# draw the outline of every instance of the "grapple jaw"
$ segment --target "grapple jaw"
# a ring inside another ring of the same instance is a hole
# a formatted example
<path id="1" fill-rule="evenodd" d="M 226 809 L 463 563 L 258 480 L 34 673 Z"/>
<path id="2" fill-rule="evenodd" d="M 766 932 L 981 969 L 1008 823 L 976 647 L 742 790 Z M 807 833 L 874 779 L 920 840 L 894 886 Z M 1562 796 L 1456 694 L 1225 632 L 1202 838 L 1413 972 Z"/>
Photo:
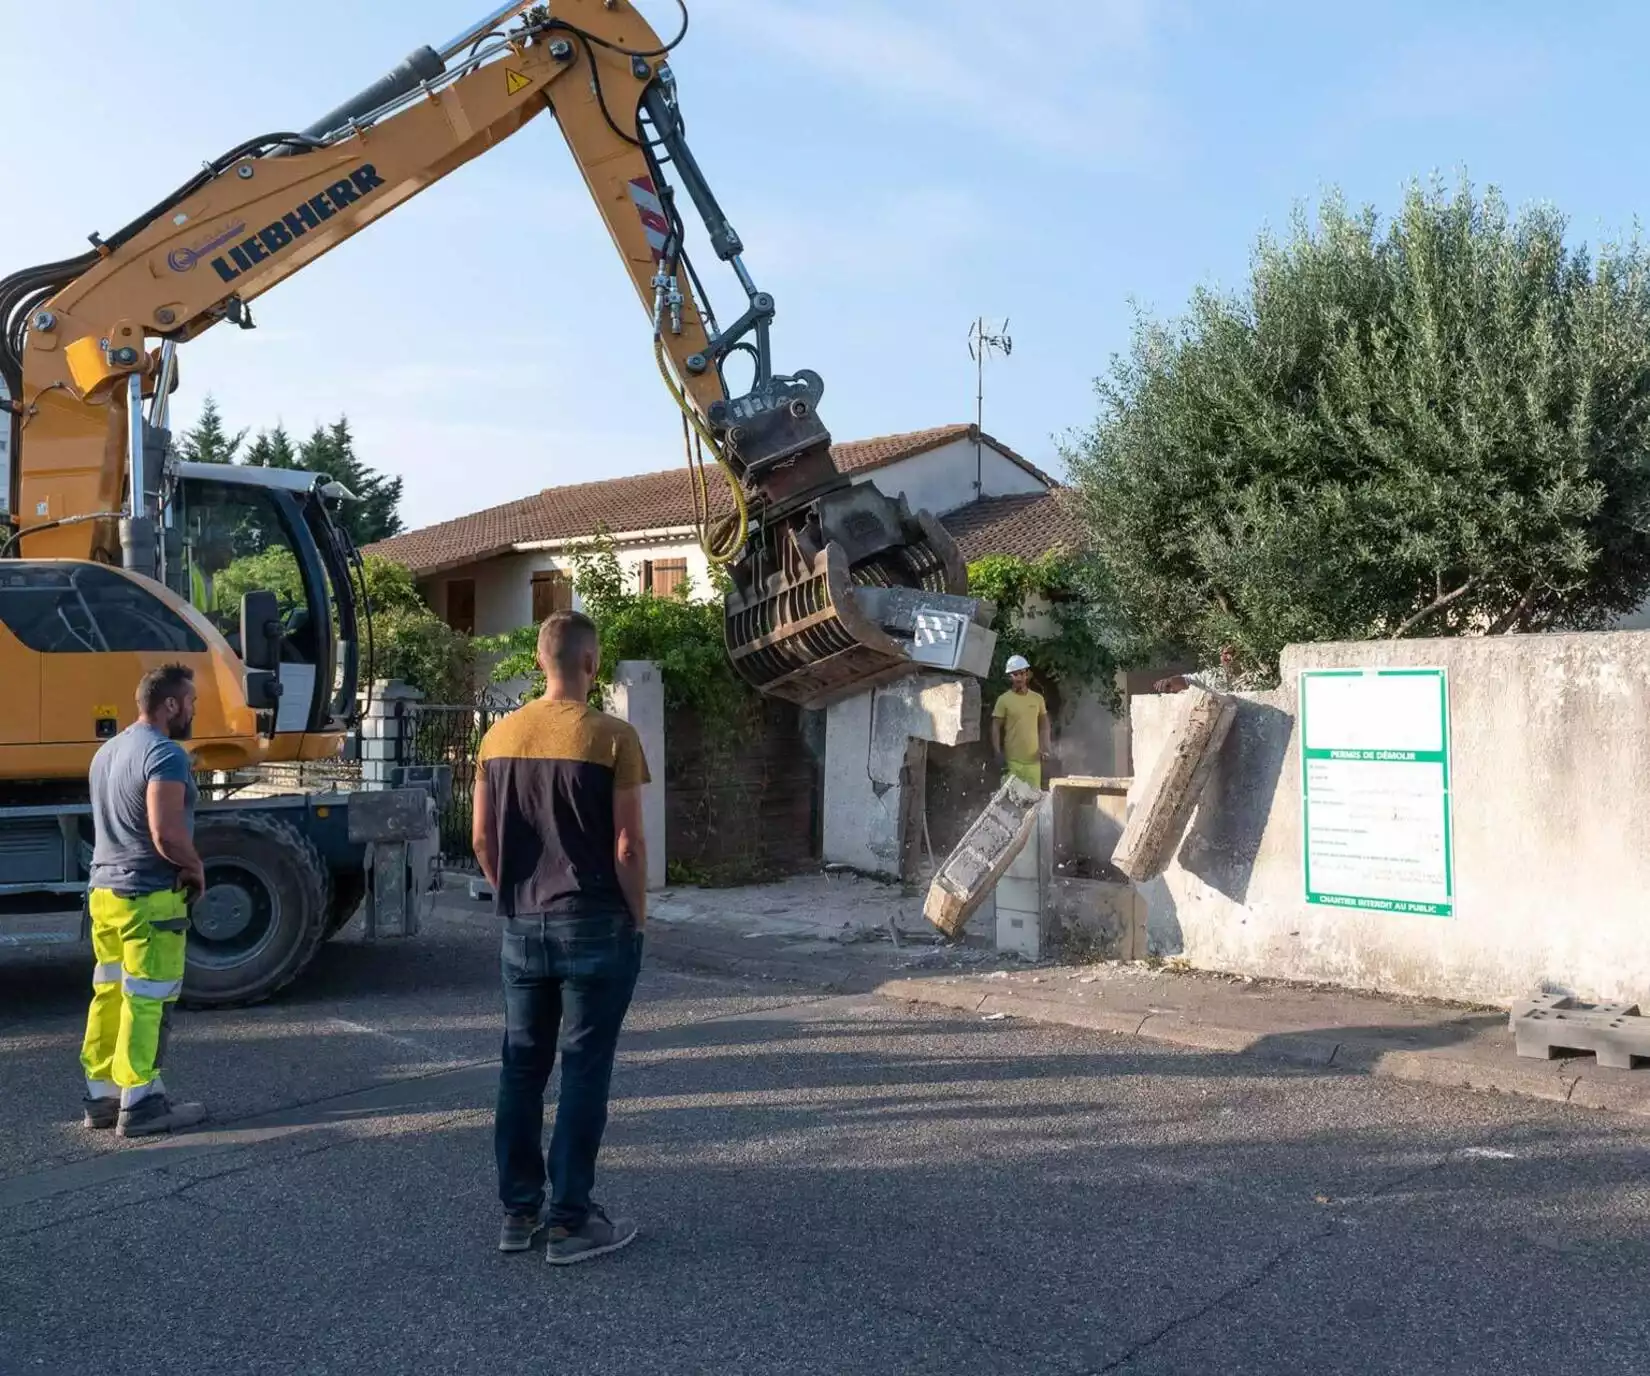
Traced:
<path id="1" fill-rule="evenodd" d="M 968 639 L 967 656 L 978 660 L 981 642 L 987 664 L 995 637 L 987 629 L 995 607 L 966 595 L 966 570 L 953 538 L 927 511 L 911 512 L 903 496 L 891 499 L 869 484 L 842 484 L 754 532 L 745 558 L 734 568 L 734 586 L 725 599 L 726 643 L 735 670 L 758 690 L 813 710 L 928 667 L 961 667 L 962 652 L 945 661 L 928 652 L 936 623 L 948 623 L 956 640 Z"/>
<path id="2" fill-rule="evenodd" d="M 729 569 L 733 585 L 725 600 L 725 641 L 735 671 L 759 691 L 814 710 L 926 668 L 985 675 L 994 645 L 993 604 L 966 596 L 967 573 L 954 539 L 928 511 L 911 511 L 903 495 L 891 498 L 869 483 L 854 483 L 834 466 L 830 436 L 816 411 L 823 385 L 815 373 L 771 379 L 765 392 L 711 407 L 711 422 L 719 429 L 749 503 L 749 533 L 743 553 Z"/>

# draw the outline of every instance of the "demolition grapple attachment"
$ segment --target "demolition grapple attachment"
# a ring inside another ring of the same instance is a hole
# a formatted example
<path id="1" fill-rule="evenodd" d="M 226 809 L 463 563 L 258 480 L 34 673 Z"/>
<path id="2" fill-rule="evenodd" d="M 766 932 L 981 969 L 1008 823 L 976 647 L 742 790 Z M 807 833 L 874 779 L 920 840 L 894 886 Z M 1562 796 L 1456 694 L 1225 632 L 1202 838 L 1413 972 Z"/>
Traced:
<path id="1" fill-rule="evenodd" d="M 954 539 L 927 511 L 912 512 L 903 496 L 889 497 L 868 482 L 853 482 L 831 461 L 829 436 L 808 402 L 796 402 L 771 424 L 729 428 L 730 447 L 743 459 L 743 480 L 750 504 L 750 530 L 744 554 L 730 569 L 733 585 L 724 602 L 727 651 L 737 672 L 759 691 L 814 709 L 924 669 L 987 673 L 995 637 L 988 629 L 995 608 L 966 594 L 966 570 Z"/>

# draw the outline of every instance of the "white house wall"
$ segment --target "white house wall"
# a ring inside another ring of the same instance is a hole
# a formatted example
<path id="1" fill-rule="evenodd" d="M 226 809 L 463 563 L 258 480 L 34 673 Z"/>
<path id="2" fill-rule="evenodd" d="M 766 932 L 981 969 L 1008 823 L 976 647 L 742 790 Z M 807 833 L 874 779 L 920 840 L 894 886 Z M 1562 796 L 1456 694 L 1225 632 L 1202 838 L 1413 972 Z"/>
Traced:
<path id="1" fill-rule="evenodd" d="M 557 569 L 573 576 L 573 562 L 565 550 L 507 553 L 418 580 L 419 589 L 434 610 L 445 618 L 448 612 L 447 589 L 452 582 L 470 579 L 475 583 L 475 632 L 479 635 L 503 634 L 532 624 L 532 580 L 535 573 Z M 685 560 L 696 599 L 710 596 L 709 564 L 703 552 L 692 539 L 620 545 L 616 552 L 630 588 L 638 588 L 643 561 Z M 581 606 L 581 600 L 575 595 L 574 606 Z"/>
<path id="2" fill-rule="evenodd" d="M 1046 484 L 988 444 L 981 446 L 982 493 L 975 492 L 975 445 L 965 438 L 866 473 L 855 480 L 872 482 L 889 497 L 904 493 L 912 510 L 925 509 L 936 515 L 946 514 L 983 496 L 990 497 L 1039 493 L 1047 490 Z"/>
<path id="3" fill-rule="evenodd" d="M 475 633 L 479 635 L 503 634 L 529 622 L 531 609 L 530 575 L 523 555 L 503 555 L 446 571 L 427 580 L 420 580 L 419 588 L 433 609 L 445 619 L 448 615 L 447 589 L 452 583 L 470 579 L 475 583 Z"/>
<path id="4" fill-rule="evenodd" d="M 704 553 L 695 540 L 690 538 L 680 540 L 630 544 L 620 543 L 615 552 L 626 574 L 628 586 L 634 590 L 638 588 L 642 564 L 646 561 L 685 560 L 694 598 L 701 601 L 711 596 L 709 563 Z"/>

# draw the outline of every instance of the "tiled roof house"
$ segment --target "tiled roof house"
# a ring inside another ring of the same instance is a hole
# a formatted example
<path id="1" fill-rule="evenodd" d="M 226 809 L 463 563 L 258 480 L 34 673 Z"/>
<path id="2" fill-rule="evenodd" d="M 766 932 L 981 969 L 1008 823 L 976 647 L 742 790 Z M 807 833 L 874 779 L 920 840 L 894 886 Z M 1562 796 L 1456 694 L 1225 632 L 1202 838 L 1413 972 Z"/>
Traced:
<path id="1" fill-rule="evenodd" d="M 571 548 L 604 530 L 612 535 L 622 561 L 642 585 L 665 593 L 685 576 L 701 589 L 708 585 L 708 568 L 693 536 L 691 472 L 684 468 L 551 488 L 521 499 L 398 535 L 367 548 L 408 567 L 434 608 L 460 629 L 486 634 L 512 630 L 573 601 L 568 576 Z M 952 425 L 835 445 L 832 453 L 839 470 L 861 480 L 873 480 L 890 495 L 904 491 L 912 506 L 938 512 L 970 561 L 988 554 L 1040 555 L 1052 548 L 1077 545 L 1081 532 L 1064 494 L 1052 478 L 992 437 L 969 425 Z M 712 474 L 712 510 L 721 515 L 731 509 L 724 483 Z"/>

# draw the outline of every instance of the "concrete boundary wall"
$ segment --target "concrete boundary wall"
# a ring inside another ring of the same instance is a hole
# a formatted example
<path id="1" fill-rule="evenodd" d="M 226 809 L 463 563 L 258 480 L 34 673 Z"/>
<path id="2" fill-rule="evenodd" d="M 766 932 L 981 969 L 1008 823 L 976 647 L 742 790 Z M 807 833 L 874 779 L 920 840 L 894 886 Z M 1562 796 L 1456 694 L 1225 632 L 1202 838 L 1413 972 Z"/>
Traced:
<path id="1" fill-rule="evenodd" d="M 659 665 L 650 661 L 620 661 L 615 665 L 612 680 L 606 694 L 606 711 L 630 724 L 638 734 L 651 779 L 642 789 L 643 826 L 648 862 L 647 885 L 650 891 L 665 887 L 667 876 L 664 689 Z"/>
<path id="2" fill-rule="evenodd" d="M 1502 1004 L 1540 990 L 1599 1000 L 1650 1001 L 1650 631 L 1297 646 L 1285 651 L 1280 690 L 1245 696 L 1207 788 L 1168 873 L 1144 886 L 1151 950 L 1186 957 L 1197 967 L 1449 999 Z M 1296 728 L 1298 673 L 1305 668 L 1443 667 L 1449 679 L 1456 914 L 1438 917 L 1320 907 L 1303 901 L 1300 745 Z M 1173 697 L 1135 697 L 1132 707 L 1135 788 L 1149 775 L 1172 716 Z"/>

